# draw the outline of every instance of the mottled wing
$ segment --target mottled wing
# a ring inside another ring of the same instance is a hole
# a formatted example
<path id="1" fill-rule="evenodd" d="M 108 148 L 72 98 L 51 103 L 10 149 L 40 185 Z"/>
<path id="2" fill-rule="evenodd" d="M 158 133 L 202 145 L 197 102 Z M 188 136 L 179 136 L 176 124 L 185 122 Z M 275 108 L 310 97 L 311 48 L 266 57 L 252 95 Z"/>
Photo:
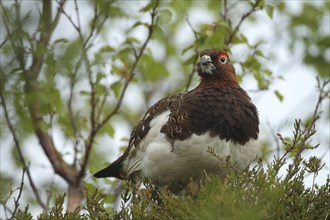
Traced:
<path id="1" fill-rule="evenodd" d="M 160 114 L 167 110 L 170 110 L 170 116 L 176 112 L 180 107 L 182 100 L 182 98 L 183 94 L 179 94 L 177 95 L 171 96 L 160 100 L 150 108 L 148 110 L 144 116 L 137 124 L 134 128 L 131 134 L 131 136 L 129 142 L 129 147 L 133 147 L 137 146 L 140 142 L 146 135 L 148 132 L 150 128 L 150 122 L 156 117 Z M 168 119 L 171 120 L 171 117 Z"/>
<path id="2" fill-rule="evenodd" d="M 105 168 L 93 175 L 98 178 L 109 177 L 115 177 L 121 179 L 125 179 L 131 173 L 135 170 L 134 166 L 139 166 L 139 162 L 130 164 L 129 171 L 128 173 L 122 173 L 123 162 L 128 156 L 132 149 L 132 148 L 137 147 L 142 139 L 146 136 L 150 129 L 150 122 L 160 114 L 167 110 L 174 111 L 179 106 L 182 99 L 183 94 L 180 94 L 172 96 L 160 100 L 155 104 L 151 107 L 148 110 L 144 116 L 137 124 L 133 129 L 130 138 L 128 146 L 123 155 L 115 161 Z M 130 158 L 134 161 L 134 159 Z"/>
<path id="3" fill-rule="evenodd" d="M 168 140 L 169 140 L 172 144 L 175 139 L 183 140 L 191 136 L 192 132 L 193 133 L 190 119 L 187 106 L 186 107 L 185 96 L 188 94 L 182 94 L 179 96 L 173 97 L 172 101 L 167 103 L 167 107 L 170 111 L 169 117 L 167 123 L 161 127 L 161 132 L 165 134 Z"/>

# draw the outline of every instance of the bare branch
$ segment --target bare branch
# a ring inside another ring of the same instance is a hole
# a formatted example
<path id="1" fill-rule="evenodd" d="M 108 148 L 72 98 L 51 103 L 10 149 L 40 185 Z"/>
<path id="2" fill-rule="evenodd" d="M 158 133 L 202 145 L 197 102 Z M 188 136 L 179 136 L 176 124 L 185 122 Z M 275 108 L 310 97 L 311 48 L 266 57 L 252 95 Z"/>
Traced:
<path id="1" fill-rule="evenodd" d="M 189 19 L 188 15 L 187 15 L 185 20 L 193 33 L 195 38 L 195 42 L 198 38 L 198 36 L 197 32 L 193 27 Z"/>
<path id="2" fill-rule="evenodd" d="M 327 85 L 330 83 L 330 79 L 327 80 L 322 83 L 321 83 L 319 78 L 316 78 L 317 82 L 317 84 L 319 92 L 318 100 L 313 113 L 311 122 L 309 123 L 307 131 L 308 135 L 310 133 L 316 121 L 319 117 L 319 109 L 321 104 L 323 100 L 329 96 L 330 92 L 329 90 L 326 90 Z"/>
<path id="3" fill-rule="evenodd" d="M 23 168 L 22 178 L 21 180 L 21 184 L 19 188 L 19 193 L 16 199 L 14 199 L 15 206 L 14 210 L 12 214 L 12 217 L 9 219 L 14 219 L 17 211 L 19 207 L 19 200 L 20 200 L 24 185 L 24 179 L 25 169 Z"/>
<path id="4" fill-rule="evenodd" d="M 271 125 L 269 120 L 267 120 L 267 123 L 266 123 L 269 129 L 273 139 L 276 145 L 276 153 L 278 158 L 280 154 L 280 142 L 277 135 L 275 135 L 279 133 L 280 132 L 275 132 Z"/>
<path id="5" fill-rule="evenodd" d="M 223 3 L 224 4 L 223 9 L 223 14 L 221 14 L 222 17 L 224 21 L 227 21 L 228 19 L 228 11 L 229 13 L 228 5 L 228 1 L 226 0 L 224 0 Z"/>

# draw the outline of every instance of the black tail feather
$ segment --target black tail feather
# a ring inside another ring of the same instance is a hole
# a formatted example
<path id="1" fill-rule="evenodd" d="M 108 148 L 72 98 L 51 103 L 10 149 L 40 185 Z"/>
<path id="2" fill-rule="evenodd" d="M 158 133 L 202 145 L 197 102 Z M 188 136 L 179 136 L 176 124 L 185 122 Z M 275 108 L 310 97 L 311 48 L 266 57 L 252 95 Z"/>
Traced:
<path id="1" fill-rule="evenodd" d="M 118 158 L 118 159 L 108 166 L 94 174 L 94 177 L 99 178 L 114 177 L 119 179 L 123 179 L 125 178 L 121 175 L 122 163 L 123 162 L 122 158 Z"/>

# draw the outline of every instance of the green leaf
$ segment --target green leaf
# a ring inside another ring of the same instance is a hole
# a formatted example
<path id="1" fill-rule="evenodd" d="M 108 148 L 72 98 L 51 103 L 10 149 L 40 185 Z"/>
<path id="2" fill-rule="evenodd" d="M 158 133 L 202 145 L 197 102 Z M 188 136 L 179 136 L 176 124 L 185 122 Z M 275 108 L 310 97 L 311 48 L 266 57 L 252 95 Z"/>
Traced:
<path id="1" fill-rule="evenodd" d="M 58 38 L 60 39 L 56 39 L 53 44 L 63 43 L 64 44 L 69 42 L 69 40 L 64 38 Z"/>
<path id="2" fill-rule="evenodd" d="M 135 23 L 134 24 L 131 28 L 132 29 L 142 25 L 146 27 L 150 26 L 149 25 L 149 24 L 145 22 L 138 21 Z"/>
<path id="3" fill-rule="evenodd" d="M 161 63 L 158 61 L 151 55 L 143 54 L 138 65 L 139 69 L 144 77 L 144 80 L 147 80 L 154 81 L 162 79 L 169 75 L 169 73 L 167 69 L 165 67 L 163 63 Z"/>
<path id="4" fill-rule="evenodd" d="M 170 23 L 172 20 L 173 15 L 171 10 L 167 9 L 164 9 L 159 12 L 161 21 L 166 24 Z"/>
<path id="5" fill-rule="evenodd" d="M 105 46 L 100 49 L 100 52 L 105 53 L 111 53 L 115 51 L 116 50 L 112 47 L 108 45 Z"/>
<path id="6" fill-rule="evenodd" d="M 266 5 L 265 7 L 267 15 L 268 15 L 268 17 L 272 19 L 273 17 L 274 10 L 274 6 L 270 5 Z"/>
<path id="7" fill-rule="evenodd" d="M 263 9 L 265 5 L 265 0 L 261 0 L 261 2 L 260 0 L 257 6 L 258 7 L 261 9 Z"/>
<path id="8" fill-rule="evenodd" d="M 256 49 L 255 54 L 261 57 L 266 58 L 262 51 L 261 50 L 257 50 Z"/>
<path id="9" fill-rule="evenodd" d="M 264 69 L 263 72 L 266 76 L 272 76 L 272 74 L 273 74 L 271 70 L 267 69 Z"/>
<path id="10" fill-rule="evenodd" d="M 279 100 L 281 102 L 282 102 L 284 98 L 282 94 L 277 90 L 275 90 L 274 93 Z"/>
<path id="11" fill-rule="evenodd" d="M 99 83 L 101 79 L 105 78 L 106 75 L 102 72 L 98 72 L 96 78 L 96 83 Z"/>
<path id="12" fill-rule="evenodd" d="M 100 84 L 95 84 L 94 89 L 95 87 L 96 94 L 97 96 L 101 96 L 105 94 L 107 89 L 106 88 L 104 85 Z"/>
<path id="13" fill-rule="evenodd" d="M 119 97 L 122 86 L 122 85 L 121 81 L 119 81 L 115 82 L 115 83 L 111 85 L 111 88 L 114 93 L 116 98 L 117 98 Z"/>
<path id="14" fill-rule="evenodd" d="M 79 93 L 81 94 L 79 95 L 90 96 L 90 92 L 85 90 L 81 90 Z"/>
<path id="15" fill-rule="evenodd" d="M 126 42 L 131 44 L 132 43 L 141 43 L 139 42 L 141 41 L 136 38 L 132 37 L 128 37 L 126 41 Z"/>
<path id="16" fill-rule="evenodd" d="M 114 137 L 115 131 L 113 127 L 110 123 L 109 123 L 104 126 L 104 130 L 112 139 Z"/>
<path id="17" fill-rule="evenodd" d="M 139 10 L 139 12 L 146 12 L 150 11 L 153 7 L 154 6 L 154 2 L 152 0 L 151 2 Z"/>

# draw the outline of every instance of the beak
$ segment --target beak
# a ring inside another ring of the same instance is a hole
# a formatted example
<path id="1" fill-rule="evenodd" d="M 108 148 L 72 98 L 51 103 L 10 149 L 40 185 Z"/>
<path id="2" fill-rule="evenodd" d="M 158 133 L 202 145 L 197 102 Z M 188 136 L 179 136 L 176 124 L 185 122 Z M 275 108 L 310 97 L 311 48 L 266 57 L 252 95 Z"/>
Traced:
<path id="1" fill-rule="evenodd" d="M 199 62 L 200 64 L 205 66 L 206 65 L 210 63 L 212 63 L 212 61 L 210 57 L 211 56 L 205 55 L 203 56 L 202 56 Z"/>

